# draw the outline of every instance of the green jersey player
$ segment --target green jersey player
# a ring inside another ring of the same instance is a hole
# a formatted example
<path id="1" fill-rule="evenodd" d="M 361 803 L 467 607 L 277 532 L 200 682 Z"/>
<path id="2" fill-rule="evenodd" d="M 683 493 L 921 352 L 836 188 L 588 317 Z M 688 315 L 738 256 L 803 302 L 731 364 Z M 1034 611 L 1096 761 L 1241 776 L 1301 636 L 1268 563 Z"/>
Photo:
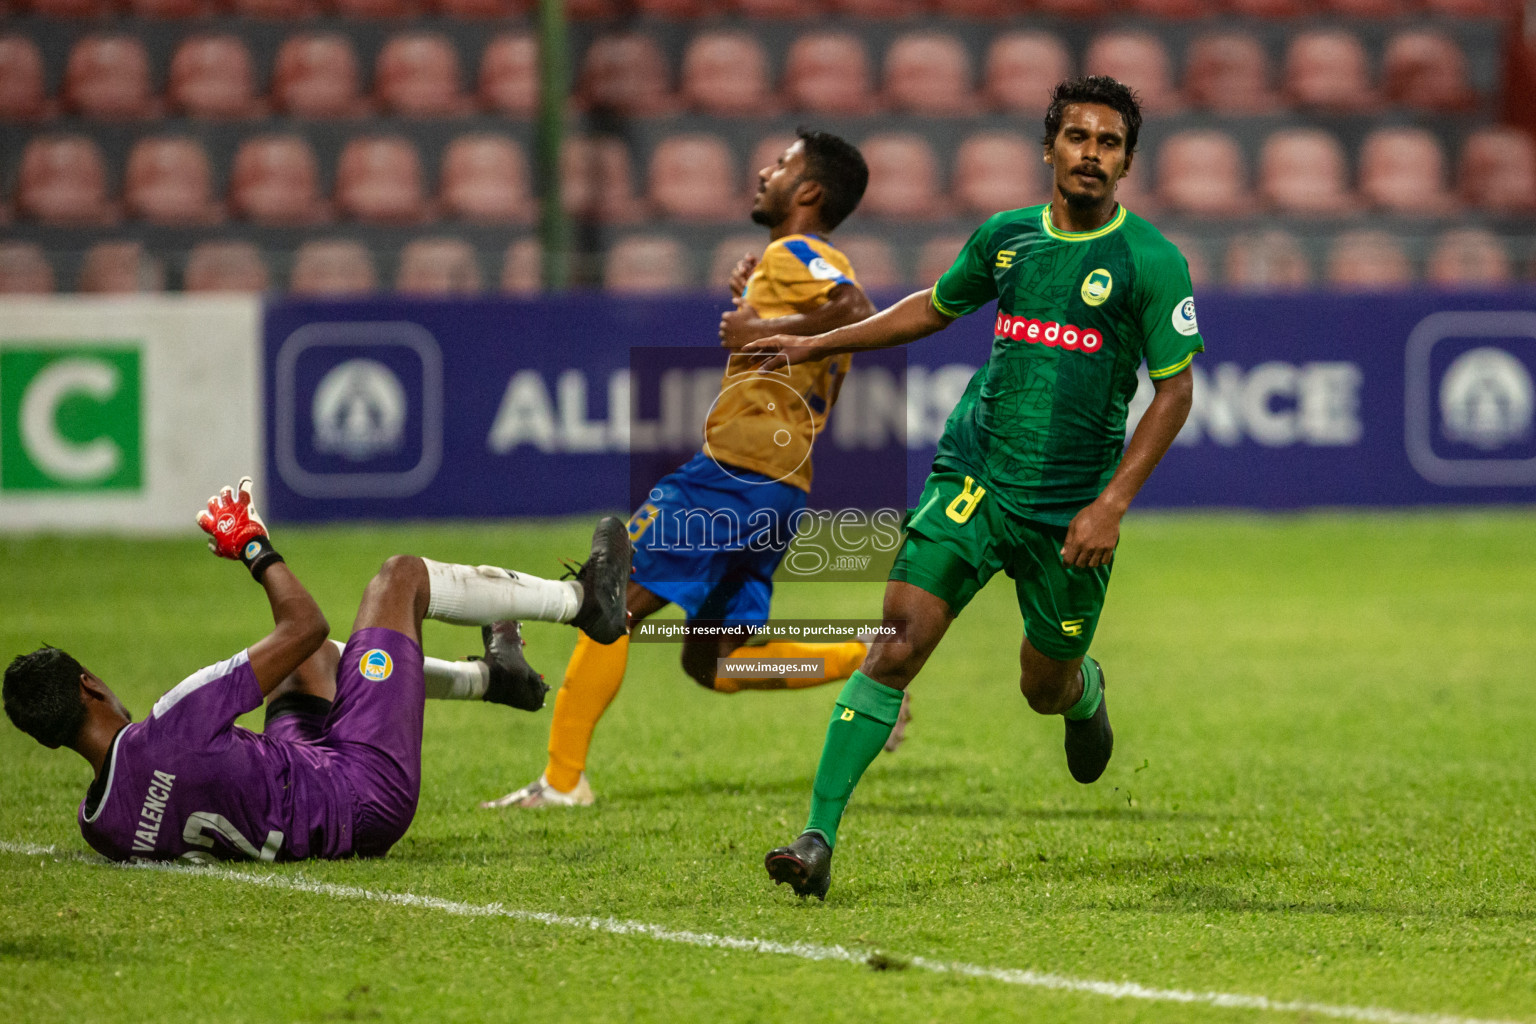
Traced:
<path id="1" fill-rule="evenodd" d="M 781 364 L 903 344 L 944 329 L 955 319 L 997 300 L 993 350 L 949 418 L 919 504 L 907 514 L 905 535 L 885 593 L 883 619 L 905 627 L 897 641 L 876 643 L 838 698 L 817 772 L 807 828 L 791 845 L 770 851 L 765 864 L 772 879 L 825 899 L 838 824 L 854 787 L 896 721 L 903 693 L 967 602 L 1000 570 L 1013 578 L 1024 623 L 1019 686 L 1033 711 L 1065 717 L 1067 767 L 1078 782 L 1095 782 L 1108 764 L 1113 744 L 1100 666 L 1087 654 L 1102 609 L 1123 514 L 1186 420 L 1192 401 L 1191 360 L 1204 347 L 1197 329 L 1187 261 L 1154 227 L 1116 203 L 1116 184 L 1131 168 L 1142 116 L 1132 91 L 1111 78 L 1094 76 L 1058 84 L 1046 116 L 1043 148 L 1055 180 L 1049 204 L 999 213 L 983 223 L 939 282 L 867 320 L 814 337 L 774 337 L 741 346 Z M 1126 445 L 1127 411 L 1144 361 L 1154 384 L 1155 397 Z"/>

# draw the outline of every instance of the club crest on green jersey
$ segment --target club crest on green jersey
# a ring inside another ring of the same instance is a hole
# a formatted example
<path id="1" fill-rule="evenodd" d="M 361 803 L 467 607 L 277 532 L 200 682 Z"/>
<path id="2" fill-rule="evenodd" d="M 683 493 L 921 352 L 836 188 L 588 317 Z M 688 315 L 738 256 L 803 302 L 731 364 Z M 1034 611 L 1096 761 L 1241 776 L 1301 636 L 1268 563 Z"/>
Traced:
<path id="1" fill-rule="evenodd" d="M 1105 269 L 1099 268 L 1090 272 L 1084 280 L 1081 286 L 1080 293 L 1082 300 L 1089 306 L 1099 306 L 1109 298 L 1113 287 L 1112 275 Z"/>

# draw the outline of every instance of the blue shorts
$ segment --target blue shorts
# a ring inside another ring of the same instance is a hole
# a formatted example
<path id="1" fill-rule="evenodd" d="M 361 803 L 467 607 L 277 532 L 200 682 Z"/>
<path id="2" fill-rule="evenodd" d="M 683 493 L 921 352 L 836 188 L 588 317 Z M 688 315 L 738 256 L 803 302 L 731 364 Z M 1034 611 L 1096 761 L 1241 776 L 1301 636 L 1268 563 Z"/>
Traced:
<path id="1" fill-rule="evenodd" d="M 732 467 L 726 470 L 702 453 L 658 482 L 627 524 L 634 549 L 632 579 L 646 590 L 682 608 L 689 618 L 759 627 L 768 620 L 774 574 L 791 541 L 807 501 L 807 492 L 764 475 Z"/>

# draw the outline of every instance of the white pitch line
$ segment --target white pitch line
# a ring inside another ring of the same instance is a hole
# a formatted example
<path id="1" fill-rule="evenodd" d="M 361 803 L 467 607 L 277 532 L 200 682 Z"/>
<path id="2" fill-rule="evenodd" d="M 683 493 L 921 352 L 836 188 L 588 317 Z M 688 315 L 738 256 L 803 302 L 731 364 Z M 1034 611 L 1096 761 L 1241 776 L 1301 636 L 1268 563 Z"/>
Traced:
<path id="1" fill-rule="evenodd" d="M 508 908 L 499 903 L 476 904 L 408 893 L 377 891 L 278 874 L 254 874 L 211 865 L 135 862 L 121 867 L 205 878 L 350 900 L 360 900 L 467 917 L 492 917 L 708 948 L 789 956 L 807 960 L 865 964 L 877 951 L 801 942 L 788 943 L 674 929 L 638 921 L 584 916 L 572 916 Z M 1033 971 L 885 954 L 891 959 L 925 971 L 983 979 L 1016 986 L 1088 994 L 1102 997 L 1318 1016 L 1374 1024 L 1513 1024 L 1517 1022 L 1399 1011 L 1387 1008 L 1273 999 L 1245 994 L 1154 988 L 1135 983 L 1089 980 Z M 120 866 L 78 851 L 60 851 L 56 847 L 0 840 L 0 852 L 28 856 L 46 856 Z"/>

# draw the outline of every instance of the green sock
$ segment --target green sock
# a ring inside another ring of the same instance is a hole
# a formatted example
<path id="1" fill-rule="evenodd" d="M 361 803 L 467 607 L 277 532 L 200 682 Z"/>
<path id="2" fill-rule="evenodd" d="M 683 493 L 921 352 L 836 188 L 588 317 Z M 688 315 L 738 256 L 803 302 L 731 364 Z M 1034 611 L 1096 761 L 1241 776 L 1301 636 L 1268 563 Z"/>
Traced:
<path id="1" fill-rule="evenodd" d="M 815 778 L 810 814 L 805 830 L 819 833 L 830 846 L 835 846 L 838 825 L 855 786 L 865 770 L 881 750 L 897 720 L 903 692 L 879 683 L 856 670 L 838 696 Z"/>
<path id="2" fill-rule="evenodd" d="M 1071 720 L 1085 720 L 1092 717 L 1097 711 L 1102 698 L 1102 675 L 1100 667 L 1091 657 L 1085 656 L 1080 671 L 1083 681 L 1083 691 L 1079 700 L 1064 713 L 1064 717 Z"/>

